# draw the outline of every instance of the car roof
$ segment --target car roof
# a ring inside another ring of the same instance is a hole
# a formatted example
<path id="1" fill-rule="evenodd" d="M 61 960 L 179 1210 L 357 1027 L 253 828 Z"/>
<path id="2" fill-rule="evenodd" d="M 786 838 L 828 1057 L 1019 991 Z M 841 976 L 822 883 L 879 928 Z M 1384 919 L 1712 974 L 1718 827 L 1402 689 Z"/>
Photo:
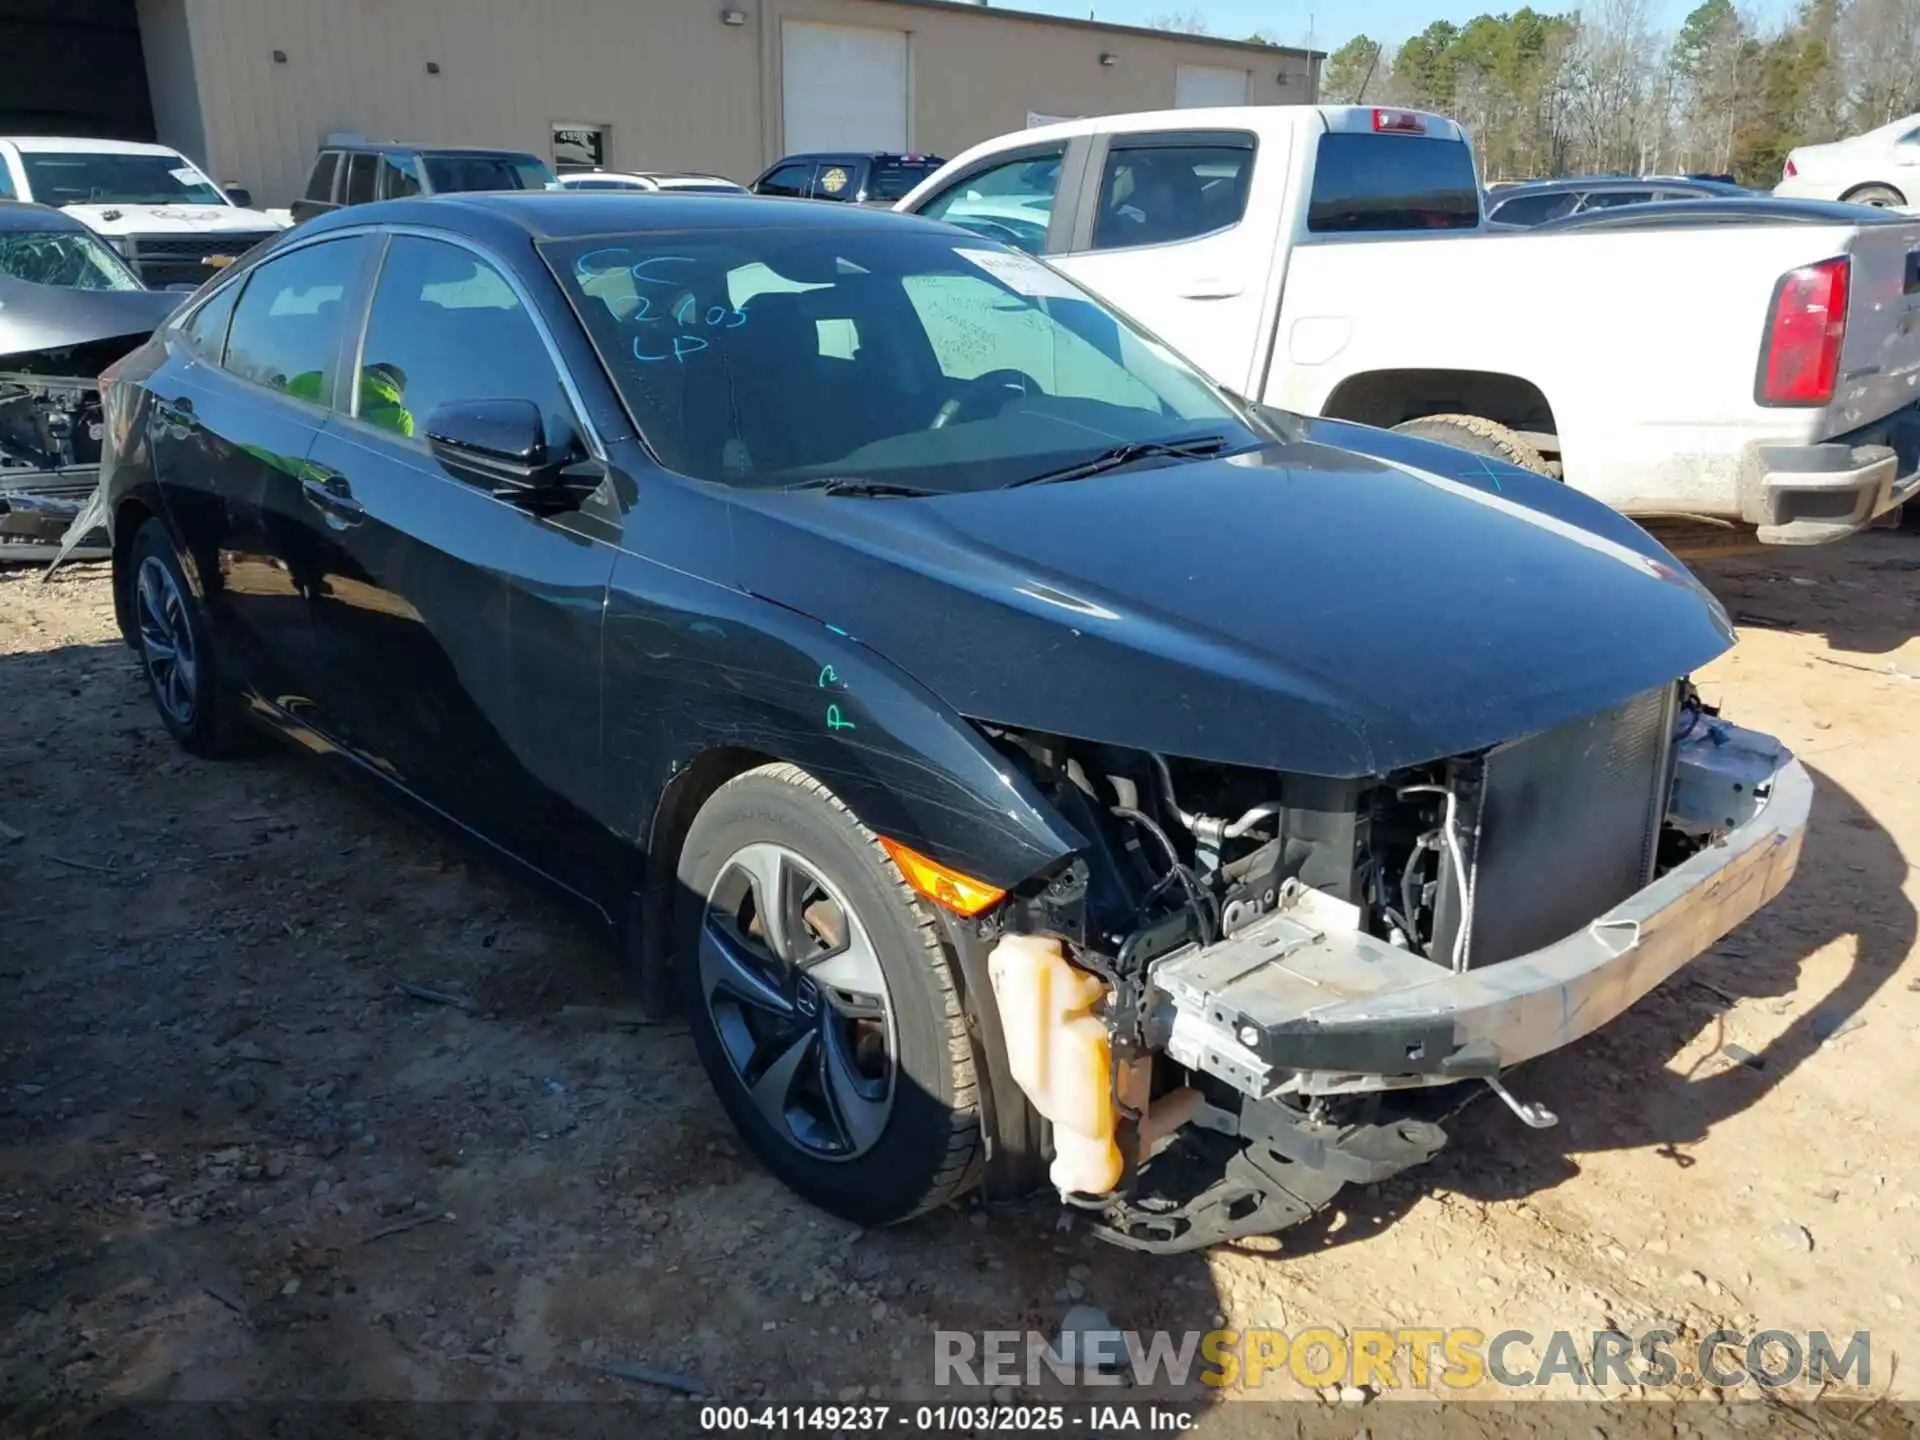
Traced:
<path id="1" fill-rule="evenodd" d="M 90 228 L 75 218 L 56 208 L 35 203 L 13 200 L 0 200 L 0 233 L 46 232 L 50 231 L 92 233 Z"/>
<path id="2" fill-rule="evenodd" d="M 1566 191 L 1601 192 L 1626 190 L 1692 188 L 1708 194 L 1741 194 L 1744 187 L 1711 180 L 1679 177 L 1593 176 L 1589 177 L 1564 177 L 1555 179 L 1521 182 L 1505 185 L 1494 192 L 1502 204 L 1527 195 L 1560 193 Z"/>
<path id="3" fill-rule="evenodd" d="M 821 204 L 801 199 L 669 191 L 652 192 L 544 190 L 459 192 L 349 206 L 308 220 L 289 235 L 372 224 L 416 224 L 504 240 L 516 232 L 532 240 L 569 239 L 621 233 L 759 229 L 839 231 L 906 227 L 928 233 L 963 233 L 944 223 L 885 211 Z"/>
<path id="4" fill-rule="evenodd" d="M 1910 218 L 1894 211 L 1843 202 L 1787 199 L 1762 193 L 1639 203 L 1560 217 L 1532 228 L 1534 232 L 1700 226 L 1711 223 L 1746 223 L 1763 222 L 1853 226 L 1907 223 Z"/>
<path id="5" fill-rule="evenodd" d="M 180 159 L 180 152 L 169 147 L 152 143 L 114 140 L 91 137 L 42 136 L 0 136 L 0 140 L 10 143 L 23 153 L 71 152 L 78 151 L 97 153 L 161 156 Z"/>
<path id="6" fill-rule="evenodd" d="M 827 162 L 845 162 L 883 160 L 899 160 L 917 162 L 940 162 L 940 157 L 926 152 L 878 152 L 833 151 L 829 152 L 798 152 L 781 157 L 772 168 L 798 161 Z"/>
<path id="7" fill-rule="evenodd" d="M 561 181 L 596 178 L 713 182 L 731 185 L 737 183 L 723 176 L 709 172 L 658 170 L 573 170 L 558 176 Z"/>
<path id="8" fill-rule="evenodd" d="M 538 159 L 529 151 L 498 147 L 449 146 L 383 141 L 340 141 L 324 143 L 319 147 L 320 151 L 340 151 L 358 153 L 397 154 L 436 156 L 471 156 L 530 158 Z"/>

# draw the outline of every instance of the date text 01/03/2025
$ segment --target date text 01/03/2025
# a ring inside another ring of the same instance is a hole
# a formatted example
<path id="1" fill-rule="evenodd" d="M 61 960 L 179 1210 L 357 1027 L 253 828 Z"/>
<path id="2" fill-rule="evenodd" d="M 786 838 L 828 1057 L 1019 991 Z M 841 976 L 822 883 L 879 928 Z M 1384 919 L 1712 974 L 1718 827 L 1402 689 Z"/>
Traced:
<path id="1" fill-rule="evenodd" d="M 1176 1433 L 1188 1431 L 1198 1421 L 1199 1409 L 1184 1406 L 1128 1404 L 1036 1405 L 945 1404 L 905 1406 L 880 1403 L 835 1405 L 701 1406 L 700 1433 L 786 1432 L 827 1434 L 856 1432 L 973 1435 L 1000 1433 Z"/>

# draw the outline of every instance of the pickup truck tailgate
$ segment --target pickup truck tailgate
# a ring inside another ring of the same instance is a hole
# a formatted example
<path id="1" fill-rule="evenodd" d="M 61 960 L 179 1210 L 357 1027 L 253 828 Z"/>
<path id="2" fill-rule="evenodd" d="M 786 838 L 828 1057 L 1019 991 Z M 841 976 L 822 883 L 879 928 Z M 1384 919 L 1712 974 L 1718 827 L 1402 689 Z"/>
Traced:
<path id="1" fill-rule="evenodd" d="M 1900 218 L 1861 224 L 1851 243 L 1852 270 L 1847 325 L 1842 347 L 1839 385 L 1822 421 L 1820 439 L 1846 434 L 1920 400 L 1920 219 Z"/>

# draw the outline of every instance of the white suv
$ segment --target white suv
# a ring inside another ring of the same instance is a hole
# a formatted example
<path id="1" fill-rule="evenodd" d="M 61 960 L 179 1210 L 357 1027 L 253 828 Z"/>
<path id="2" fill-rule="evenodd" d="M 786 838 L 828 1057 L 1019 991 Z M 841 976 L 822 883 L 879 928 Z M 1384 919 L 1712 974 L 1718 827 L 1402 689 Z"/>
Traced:
<path id="1" fill-rule="evenodd" d="M 224 189 L 178 151 L 156 144 L 59 137 L 0 137 L 0 197 L 32 201 L 62 209 L 102 236 L 152 288 L 196 288 L 217 269 L 285 227 L 253 207 L 246 191 Z"/>

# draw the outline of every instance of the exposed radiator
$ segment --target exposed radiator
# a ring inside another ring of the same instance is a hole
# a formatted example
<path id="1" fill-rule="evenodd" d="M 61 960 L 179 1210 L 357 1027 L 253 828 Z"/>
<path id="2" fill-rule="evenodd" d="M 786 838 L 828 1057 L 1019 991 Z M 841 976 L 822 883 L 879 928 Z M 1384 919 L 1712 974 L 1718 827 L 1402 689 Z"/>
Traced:
<path id="1" fill-rule="evenodd" d="M 1567 937 L 1646 885 L 1652 878 L 1672 774 L 1672 741 L 1677 719 L 1678 686 L 1663 686 L 1612 709 L 1502 745 L 1484 756 L 1475 785 L 1472 767 L 1464 767 L 1460 821 L 1470 877 L 1471 919 L 1464 957 L 1468 968 L 1498 963 Z M 1451 958 L 1460 918 L 1451 861 L 1443 852 L 1434 957 Z"/>

